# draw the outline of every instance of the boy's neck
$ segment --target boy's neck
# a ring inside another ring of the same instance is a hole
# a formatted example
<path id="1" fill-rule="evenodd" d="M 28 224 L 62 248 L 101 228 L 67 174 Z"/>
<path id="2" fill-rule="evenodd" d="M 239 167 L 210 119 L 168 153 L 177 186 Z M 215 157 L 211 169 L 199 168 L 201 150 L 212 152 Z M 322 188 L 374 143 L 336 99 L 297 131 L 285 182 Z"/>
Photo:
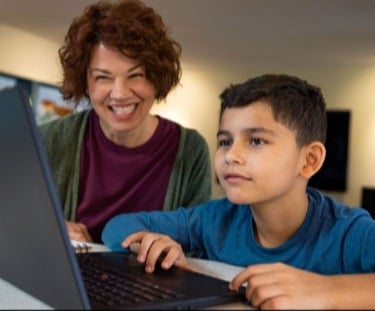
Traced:
<path id="1" fill-rule="evenodd" d="M 289 200 L 282 202 L 279 201 L 271 204 L 259 206 L 261 205 L 252 206 L 252 210 L 254 222 L 253 227 L 254 236 L 256 240 L 262 247 L 271 248 L 277 247 L 289 240 L 292 236 L 300 227 L 304 221 L 307 213 L 308 205 L 308 198 L 306 192 L 305 195 L 297 199 Z M 291 205 L 290 202 L 294 202 Z"/>

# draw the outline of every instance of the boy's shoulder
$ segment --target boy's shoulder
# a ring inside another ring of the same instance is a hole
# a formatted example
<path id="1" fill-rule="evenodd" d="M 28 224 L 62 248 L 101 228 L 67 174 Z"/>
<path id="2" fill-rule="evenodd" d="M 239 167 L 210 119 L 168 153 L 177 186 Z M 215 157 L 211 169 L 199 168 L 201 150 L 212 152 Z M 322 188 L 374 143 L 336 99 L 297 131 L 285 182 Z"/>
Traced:
<path id="1" fill-rule="evenodd" d="M 341 202 L 335 199 L 331 196 L 324 194 L 321 191 L 314 188 L 308 188 L 307 191 L 308 194 L 310 207 L 314 209 L 314 214 L 323 218 L 338 221 L 343 221 L 347 222 L 361 217 L 366 217 L 370 216 L 368 212 L 364 209 L 359 207 L 352 207 Z"/>

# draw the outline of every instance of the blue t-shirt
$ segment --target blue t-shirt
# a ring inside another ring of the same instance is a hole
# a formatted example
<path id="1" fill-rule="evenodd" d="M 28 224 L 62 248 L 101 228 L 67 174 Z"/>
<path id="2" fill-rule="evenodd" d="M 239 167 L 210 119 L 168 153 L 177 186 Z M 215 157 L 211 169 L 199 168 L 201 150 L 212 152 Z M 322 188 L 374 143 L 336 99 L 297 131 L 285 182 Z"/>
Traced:
<path id="1" fill-rule="evenodd" d="M 291 238 L 283 244 L 274 248 L 266 248 L 259 245 L 254 238 L 252 212 L 248 205 L 235 205 L 226 199 L 214 200 L 190 209 L 179 209 L 169 212 L 135 213 L 117 216 L 107 223 L 102 236 L 103 242 L 110 248 L 115 251 L 123 250 L 119 244 L 130 234 L 138 231 L 144 230 L 166 234 L 181 244 L 185 252 L 198 252 L 201 257 L 240 266 L 248 266 L 253 264 L 281 262 L 298 268 L 323 274 L 362 273 L 375 272 L 375 222 L 366 210 L 359 208 L 351 208 L 335 201 L 331 198 L 310 187 L 307 191 L 309 200 L 308 210 L 304 222 Z"/>

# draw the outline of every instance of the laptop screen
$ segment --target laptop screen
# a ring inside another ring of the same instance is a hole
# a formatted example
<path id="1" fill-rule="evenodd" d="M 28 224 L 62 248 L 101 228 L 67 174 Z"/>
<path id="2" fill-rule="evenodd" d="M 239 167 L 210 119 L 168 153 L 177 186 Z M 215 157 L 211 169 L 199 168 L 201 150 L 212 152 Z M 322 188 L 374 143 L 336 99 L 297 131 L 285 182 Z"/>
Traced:
<path id="1" fill-rule="evenodd" d="M 1 148 L 0 157 L 0 248 L 2 252 L 0 259 L 0 277 L 52 306 L 61 309 L 73 308 L 80 309 L 89 307 L 88 299 L 83 288 L 83 283 L 79 275 L 79 268 L 67 234 L 60 204 L 48 166 L 48 162 L 41 142 L 28 96 L 20 87 L 0 91 L 0 144 Z"/>

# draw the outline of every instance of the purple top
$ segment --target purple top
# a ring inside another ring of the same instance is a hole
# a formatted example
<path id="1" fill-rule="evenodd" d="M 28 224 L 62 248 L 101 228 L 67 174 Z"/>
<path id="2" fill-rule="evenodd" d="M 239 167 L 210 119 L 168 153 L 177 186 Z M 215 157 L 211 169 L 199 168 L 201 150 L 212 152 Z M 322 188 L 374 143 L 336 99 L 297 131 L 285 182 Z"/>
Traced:
<path id="1" fill-rule="evenodd" d="M 92 110 L 88 123 L 81 154 L 81 161 L 80 182 L 77 215 L 77 222 L 85 223 L 94 242 L 101 242 L 101 232 L 106 222 L 114 216 L 123 213 L 142 211 L 162 210 L 170 176 L 179 144 L 180 130 L 176 123 L 159 117 L 159 124 L 153 136 L 144 144 L 138 147 L 130 148 L 117 145 L 108 140 L 100 128 L 98 116 Z"/>

